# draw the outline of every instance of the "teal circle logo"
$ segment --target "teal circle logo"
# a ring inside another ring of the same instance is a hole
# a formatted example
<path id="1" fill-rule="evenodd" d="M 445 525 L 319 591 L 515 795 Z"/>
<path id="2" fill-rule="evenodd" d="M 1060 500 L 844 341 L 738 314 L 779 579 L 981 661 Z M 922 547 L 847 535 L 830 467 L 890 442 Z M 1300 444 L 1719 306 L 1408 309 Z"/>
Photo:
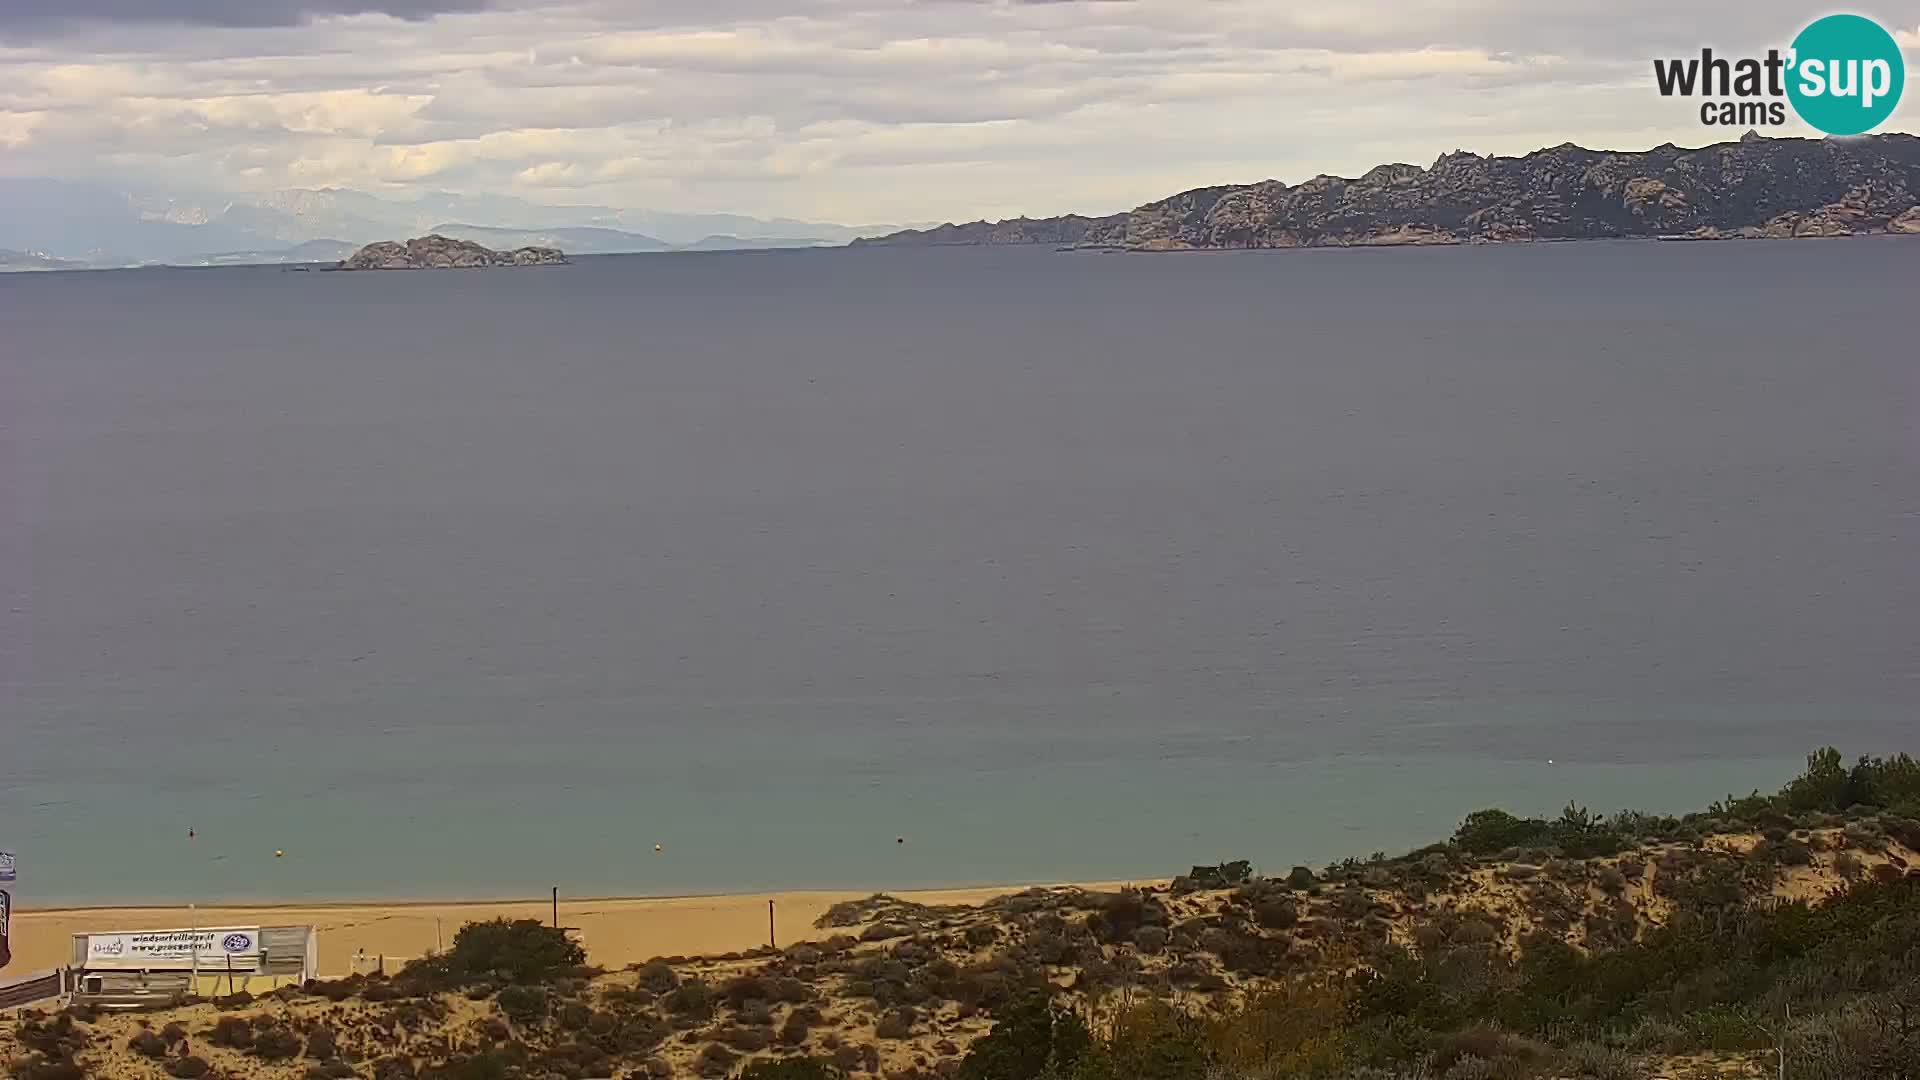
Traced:
<path id="1" fill-rule="evenodd" d="M 1818 19 L 1803 29 L 1793 41 L 1787 92 L 1794 109 L 1807 124 L 1830 135 L 1851 135 L 1866 132 L 1886 120 L 1897 106 L 1903 90 L 1905 73 L 1901 48 L 1891 34 L 1874 21 L 1854 14 L 1833 14 Z"/>

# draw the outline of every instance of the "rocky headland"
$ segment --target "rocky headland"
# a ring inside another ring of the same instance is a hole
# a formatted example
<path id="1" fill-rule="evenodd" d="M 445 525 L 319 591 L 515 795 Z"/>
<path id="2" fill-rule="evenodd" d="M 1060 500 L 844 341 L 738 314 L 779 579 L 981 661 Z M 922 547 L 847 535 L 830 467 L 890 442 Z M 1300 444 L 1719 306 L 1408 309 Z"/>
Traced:
<path id="1" fill-rule="evenodd" d="M 1595 151 L 1568 143 L 1517 157 L 1494 157 L 1459 151 L 1440 156 L 1430 167 L 1383 163 L 1355 179 L 1323 175 L 1292 185 L 1277 180 L 1197 188 L 1108 217 L 1069 216 L 940 226 L 854 242 L 856 246 L 912 246 L 1030 244 L 1136 250 L 1178 250 L 1441 244 L 1621 238 L 1796 238 L 1920 232 L 1920 137 L 1897 133 L 1840 139 L 1768 139 L 1751 132 L 1739 140 L 1689 150 L 1668 143 L 1643 152 Z"/>
<path id="2" fill-rule="evenodd" d="M 548 247 L 526 247 L 505 251 L 498 251 L 470 241 L 432 234 L 403 242 L 383 241 L 365 245 L 338 265 L 338 270 L 398 270 L 452 268 L 509 267 L 565 264 L 568 260 L 560 249 Z"/>

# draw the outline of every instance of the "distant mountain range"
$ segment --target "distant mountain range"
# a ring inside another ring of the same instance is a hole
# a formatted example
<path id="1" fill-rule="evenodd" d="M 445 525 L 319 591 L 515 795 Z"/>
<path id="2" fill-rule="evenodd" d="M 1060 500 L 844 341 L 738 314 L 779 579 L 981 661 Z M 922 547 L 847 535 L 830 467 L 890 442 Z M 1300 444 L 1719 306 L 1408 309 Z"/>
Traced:
<path id="1" fill-rule="evenodd" d="M 1387 245 L 1670 236 L 1701 238 L 1920 233 L 1920 137 L 1895 133 L 1839 139 L 1768 139 L 1751 132 L 1738 140 L 1687 150 L 1667 143 L 1644 152 L 1593 151 L 1569 143 L 1517 157 L 1489 157 L 1456 150 L 1429 166 L 1386 163 L 1355 179 L 1321 175 L 1292 186 L 1277 180 L 1194 189 L 1117 214 L 986 221 L 913 229 L 581 206 L 546 206 L 511 197 L 432 193 L 397 200 L 346 189 L 288 190 L 243 197 L 131 191 L 59 180 L 0 178 L 0 270 L 338 261 L 365 243 L 433 232 L 498 248 L 556 247 L 572 255 L 841 245 L 908 246 L 1037 244 L 1143 250 Z"/>
<path id="2" fill-rule="evenodd" d="M 55 258 L 41 254 L 0 248 L 0 271 L 86 269 L 86 264 L 80 262 Z"/>
<path id="3" fill-rule="evenodd" d="M 1875 232 L 1920 233 L 1920 137 L 1894 133 L 1842 139 L 1768 139 L 1751 132 L 1739 140 L 1690 150 L 1666 144 L 1645 152 L 1593 151 L 1569 143 L 1513 158 L 1487 157 L 1460 151 L 1441 156 L 1430 168 L 1387 163 L 1353 179 L 1322 175 L 1292 186 L 1276 180 L 1195 189 L 1118 214 L 952 224 L 853 241 L 855 246 L 1042 244 L 1144 250 L 1310 247 L 1678 236 L 1692 239 L 1833 236 Z"/>
<path id="4" fill-rule="evenodd" d="M 459 223 L 443 223 L 432 226 L 429 231 L 450 237 L 478 242 L 495 248 L 554 247 L 573 255 L 677 251 L 712 251 L 804 247 L 837 246 L 845 242 L 812 236 L 791 237 L 765 236 L 707 235 L 691 242 L 673 243 L 640 233 L 597 227 L 579 227 L 532 230 L 502 228 Z"/>
<path id="5" fill-rule="evenodd" d="M 497 247 L 556 246 L 572 254 L 727 250 L 845 244 L 856 237 L 894 232 L 894 225 L 855 226 L 724 214 L 689 214 L 589 206 L 548 206 L 510 197 L 429 193 L 406 199 L 391 199 L 348 189 L 296 189 L 246 196 L 127 190 L 104 185 L 49 179 L 0 178 L 0 270 L 337 261 L 367 242 L 436 232 Z"/>

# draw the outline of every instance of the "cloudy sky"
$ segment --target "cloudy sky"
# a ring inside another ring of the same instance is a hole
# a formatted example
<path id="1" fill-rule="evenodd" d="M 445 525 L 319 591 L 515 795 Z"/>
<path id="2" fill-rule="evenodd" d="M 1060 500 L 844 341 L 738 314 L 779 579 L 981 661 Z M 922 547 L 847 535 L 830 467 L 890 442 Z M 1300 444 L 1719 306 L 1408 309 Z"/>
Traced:
<path id="1" fill-rule="evenodd" d="M 1782 0 L 1555 0 L 847 0 L 0 0 L 0 173 L 237 191 L 335 185 L 395 195 L 418 189 L 514 194 L 541 202 L 727 211 L 856 222 L 1113 211 L 1199 184 L 1357 172 L 1384 160 L 1427 162 L 1451 148 L 1511 154 L 1567 140 L 1615 148 L 1714 141 L 1685 101 L 1660 99 L 1651 87 L 1651 57 L 1780 46 L 1821 9 Z M 1853 8 L 1899 30 L 1911 68 L 1920 63 L 1920 9 L 1885 5 Z M 1920 130 L 1914 92 L 1889 127 Z"/>

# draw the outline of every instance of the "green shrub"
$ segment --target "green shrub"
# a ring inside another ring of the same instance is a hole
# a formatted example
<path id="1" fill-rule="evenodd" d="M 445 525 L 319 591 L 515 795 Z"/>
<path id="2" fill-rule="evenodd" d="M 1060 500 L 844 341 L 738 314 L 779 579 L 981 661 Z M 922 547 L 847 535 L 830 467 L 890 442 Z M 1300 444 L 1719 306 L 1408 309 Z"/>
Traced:
<path id="1" fill-rule="evenodd" d="M 513 1064 L 503 1055 L 493 1052 L 484 1052 L 476 1055 L 457 1055 L 441 1065 L 429 1069 L 424 1075 L 424 1080 L 506 1080 L 515 1074 Z"/>
<path id="2" fill-rule="evenodd" d="M 743 975 L 728 980 L 719 987 L 718 996 L 728 1006 L 737 1010 L 749 1001 L 767 1002 L 777 999 L 777 993 L 770 981 L 759 976 Z"/>
<path id="3" fill-rule="evenodd" d="M 1167 909 L 1160 900 L 1138 889 L 1128 888 L 1106 898 L 1100 913 L 1104 924 L 1112 932 L 1109 941 L 1125 940 L 1140 926 L 1150 924 L 1164 924 L 1168 917 Z"/>
<path id="4" fill-rule="evenodd" d="M 1206 1023 L 1163 1004 L 1151 1003 L 1122 1011 L 1084 1053 L 1071 1074 L 1075 1080 L 1188 1080 L 1209 1075 L 1216 1060 L 1208 1041 L 1209 1032 Z"/>
<path id="5" fill-rule="evenodd" d="M 913 1025 L 916 1018 L 912 1008 L 902 1008 L 890 1011 L 880 1019 L 876 1031 L 876 1038 L 892 1041 L 911 1038 Z"/>
<path id="6" fill-rule="evenodd" d="M 1565 857 L 1576 859 L 1585 859 L 1616 854 L 1626 845 L 1625 839 L 1601 819 L 1592 815 L 1584 808 L 1569 803 L 1560 817 L 1550 824 L 1549 831 L 1552 842 Z"/>
<path id="7" fill-rule="evenodd" d="M 264 1060 L 273 1061 L 287 1060 L 299 1056 L 303 1047 L 302 1039 L 287 1026 L 276 1025 L 263 1028 L 254 1035 L 252 1050 L 254 1055 Z"/>
<path id="8" fill-rule="evenodd" d="M 1812 819 L 1821 814 L 1846 814 L 1856 809 L 1896 809 L 1909 802 L 1920 801 L 1920 762 L 1905 753 L 1886 758 L 1862 757 L 1849 768 L 1838 750 L 1828 746 L 1809 755 L 1805 771 L 1772 797 L 1756 793 L 1741 799 L 1730 798 L 1712 808 L 1715 814 L 1750 823 L 1789 818 Z"/>
<path id="9" fill-rule="evenodd" d="M 311 1059 L 324 1061 L 338 1057 L 338 1042 L 336 1034 L 329 1026 L 318 1026 L 311 1030 L 308 1035 L 305 1050 L 305 1056 Z"/>
<path id="10" fill-rule="evenodd" d="M 1452 843 L 1462 850 L 1475 855 L 1492 855 L 1509 848 L 1546 844 L 1552 840 L 1552 830 L 1548 823 L 1539 819 L 1521 819 L 1499 809 L 1486 809 L 1469 814 L 1456 831 Z"/>
<path id="11" fill-rule="evenodd" d="M 750 1062 L 739 1074 L 739 1080 L 843 1080 L 844 1074 L 828 1063 L 809 1057 L 797 1057 Z"/>
<path id="12" fill-rule="evenodd" d="M 1915 821 L 1912 817 L 1901 814 L 1883 816 L 1883 822 L 1887 835 L 1910 850 L 1920 851 L 1920 821 Z"/>
<path id="13" fill-rule="evenodd" d="M 465 925 L 456 933 L 452 947 L 446 954 L 411 963 L 402 975 L 433 985 L 463 986 L 489 980 L 527 985 L 542 984 L 556 980 L 584 963 L 586 953 L 562 931 L 536 921 L 499 919 Z"/>
<path id="14" fill-rule="evenodd" d="M 718 1042 L 707 1044 L 695 1058 L 695 1070 L 703 1077 L 724 1077 L 730 1073 L 735 1062 L 739 1061 L 739 1055 Z"/>
<path id="15" fill-rule="evenodd" d="M 544 1019 L 547 1013 L 548 999 L 546 991 L 538 986 L 510 985 L 499 992 L 496 1000 L 503 1013 L 517 1023 L 532 1023 Z"/>
<path id="16" fill-rule="evenodd" d="M 372 1080 L 414 1080 L 416 1072 L 411 1058 L 396 1055 L 382 1058 L 375 1061 L 372 1066 Z"/>
<path id="17" fill-rule="evenodd" d="M 70 1057 L 52 1058 L 36 1053 L 25 1058 L 12 1062 L 12 1070 L 9 1075 L 15 1080 L 88 1080 L 88 1071 Z"/>
<path id="18" fill-rule="evenodd" d="M 1521 1062 L 1537 1061 L 1546 1056 L 1545 1048 L 1534 1042 L 1489 1027 L 1474 1027 L 1457 1032 L 1443 1040 L 1431 1057 L 1433 1069 L 1446 1073 L 1463 1060 L 1472 1059 L 1488 1062 L 1516 1061 Z"/>
<path id="19" fill-rule="evenodd" d="M 243 1051 L 250 1049 L 253 1043 L 253 1026 L 250 1020 L 244 1017 L 232 1016 L 222 1016 L 217 1019 L 213 1028 L 207 1038 L 215 1045 Z"/>
<path id="20" fill-rule="evenodd" d="M 715 997 L 706 983 L 698 978 L 688 979 L 662 998 L 661 1005 L 670 1013 L 686 1016 L 709 1016 L 713 1013 Z"/>
<path id="21" fill-rule="evenodd" d="M 167 1044 L 161 1036 L 143 1028 L 134 1034 L 129 1041 L 128 1048 L 141 1056 L 155 1060 L 163 1059 L 167 1054 Z"/>
<path id="22" fill-rule="evenodd" d="M 713 1033 L 712 1038 L 732 1049 L 745 1053 L 752 1053 L 765 1049 L 773 1043 L 772 1034 L 763 1028 L 733 1025 L 721 1028 Z"/>
<path id="23" fill-rule="evenodd" d="M 794 1010 L 780 1028 L 776 1039 L 784 1046 L 798 1046 L 806 1043 L 810 1030 L 810 1026 L 806 1018 L 801 1015 L 799 1010 Z"/>
<path id="24" fill-rule="evenodd" d="M 1010 1003 L 1006 1008 L 996 1011 L 995 1022 L 988 1034 L 976 1041 L 959 1066 L 960 1080 L 1036 1080 L 1044 1075 L 1053 1077 L 1068 1076 L 1090 1049 L 1093 1040 L 1087 1026 L 1076 1012 L 1054 1007 L 1045 997 L 1033 994 Z"/>
<path id="25" fill-rule="evenodd" d="M 1254 909 L 1254 920 L 1265 929 L 1282 930 L 1290 928 L 1298 922 L 1298 909 L 1290 898 L 1276 897 L 1257 903 Z"/>
<path id="26" fill-rule="evenodd" d="M 1782 866 L 1795 867 L 1811 865 L 1814 861 L 1814 853 L 1808 845 L 1790 837 L 1771 845 L 1772 858 Z"/>
<path id="27" fill-rule="evenodd" d="M 665 994 L 677 988 L 680 981 L 672 966 L 662 961 L 656 960 L 643 965 L 639 968 L 637 985 L 656 994 Z"/>
<path id="28" fill-rule="evenodd" d="M 1859 1002 L 1798 1023 L 1789 1034 L 1786 1050 L 1793 1076 L 1801 1080 L 1903 1080 L 1920 1075 L 1920 1025 L 1909 1015 L 1920 1000 L 1920 986 L 1896 998 Z"/>

